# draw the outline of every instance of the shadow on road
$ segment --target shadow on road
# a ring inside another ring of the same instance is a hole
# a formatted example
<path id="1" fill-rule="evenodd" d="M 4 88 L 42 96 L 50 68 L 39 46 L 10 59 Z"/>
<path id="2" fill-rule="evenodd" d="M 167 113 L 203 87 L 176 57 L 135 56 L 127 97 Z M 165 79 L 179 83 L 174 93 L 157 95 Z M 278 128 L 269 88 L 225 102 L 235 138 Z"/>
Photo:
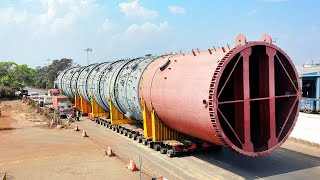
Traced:
<path id="1" fill-rule="evenodd" d="M 270 154 L 260 157 L 249 157 L 238 154 L 224 147 L 220 152 L 201 152 L 193 155 L 202 160 L 229 171 L 239 175 L 247 179 L 253 179 L 266 177 L 283 174 L 310 168 L 320 166 L 320 158 L 296 152 L 281 148 Z"/>
<path id="2" fill-rule="evenodd" d="M 10 128 L 12 127 L 8 128 L 0 128 L 0 131 L 4 130 L 5 131 L 16 130 L 16 128 Z"/>

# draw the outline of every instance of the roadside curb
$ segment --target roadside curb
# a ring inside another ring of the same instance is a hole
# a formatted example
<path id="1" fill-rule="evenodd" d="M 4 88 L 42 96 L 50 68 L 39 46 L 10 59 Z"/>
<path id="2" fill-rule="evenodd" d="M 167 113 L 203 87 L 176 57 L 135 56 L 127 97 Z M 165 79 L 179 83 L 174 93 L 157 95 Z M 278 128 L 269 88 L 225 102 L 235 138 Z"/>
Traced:
<path id="1" fill-rule="evenodd" d="M 289 136 L 288 141 L 292 141 L 298 143 L 299 143 L 313 147 L 318 148 L 320 148 L 320 144 L 312 142 L 298 138 L 293 137 L 290 137 Z"/>

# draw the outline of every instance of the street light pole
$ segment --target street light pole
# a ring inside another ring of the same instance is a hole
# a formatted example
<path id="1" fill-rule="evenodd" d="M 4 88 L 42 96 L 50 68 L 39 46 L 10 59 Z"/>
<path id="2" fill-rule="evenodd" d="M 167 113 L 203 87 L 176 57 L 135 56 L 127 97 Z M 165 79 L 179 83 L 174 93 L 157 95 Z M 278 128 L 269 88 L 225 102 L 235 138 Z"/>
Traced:
<path id="1" fill-rule="evenodd" d="M 83 51 L 86 51 L 87 55 L 87 65 L 89 65 L 89 60 L 88 53 L 92 51 L 92 49 L 90 48 L 88 48 Z"/>

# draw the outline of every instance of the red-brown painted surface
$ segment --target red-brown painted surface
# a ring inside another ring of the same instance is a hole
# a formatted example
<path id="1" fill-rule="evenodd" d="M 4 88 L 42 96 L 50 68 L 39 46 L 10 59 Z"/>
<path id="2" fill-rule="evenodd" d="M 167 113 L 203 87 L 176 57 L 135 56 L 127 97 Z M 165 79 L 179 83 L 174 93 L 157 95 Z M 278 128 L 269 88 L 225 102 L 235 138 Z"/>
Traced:
<path id="1" fill-rule="evenodd" d="M 149 111 L 154 110 L 162 121 L 169 127 L 177 131 L 220 145 L 229 147 L 242 154 L 250 156 L 259 156 L 270 152 L 280 146 L 287 138 L 294 126 L 299 111 L 300 93 L 300 87 L 298 83 L 298 76 L 291 60 L 281 49 L 272 44 L 272 38 L 268 35 L 263 35 L 261 41 L 247 42 L 244 35 L 238 35 L 234 49 L 229 46 L 222 48 L 215 47 L 205 51 L 194 50 L 188 53 L 182 53 L 162 56 L 150 64 L 145 70 L 139 86 L 139 97 L 144 99 Z"/>

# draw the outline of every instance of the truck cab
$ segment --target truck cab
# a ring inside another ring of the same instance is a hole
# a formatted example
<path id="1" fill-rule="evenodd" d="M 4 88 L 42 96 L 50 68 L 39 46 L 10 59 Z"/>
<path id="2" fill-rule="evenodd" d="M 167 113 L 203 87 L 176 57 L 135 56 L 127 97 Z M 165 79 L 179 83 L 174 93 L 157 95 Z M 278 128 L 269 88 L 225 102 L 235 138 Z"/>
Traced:
<path id="1" fill-rule="evenodd" d="M 49 89 L 47 95 L 50 96 L 59 96 L 60 94 L 60 93 L 59 89 Z"/>

